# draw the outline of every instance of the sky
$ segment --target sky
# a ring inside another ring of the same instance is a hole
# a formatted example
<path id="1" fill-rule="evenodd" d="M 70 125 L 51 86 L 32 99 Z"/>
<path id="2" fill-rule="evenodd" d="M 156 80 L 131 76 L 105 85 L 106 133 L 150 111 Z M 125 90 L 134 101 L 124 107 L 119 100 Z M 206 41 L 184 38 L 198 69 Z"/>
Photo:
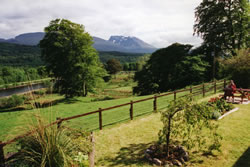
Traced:
<path id="1" fill-rule="evenodd" d="M 86 31 L 90 33 L 90 35 L 99 37 L 107 40 L 112 35 L 135 36 L 152 45 L 159 48 L 164 47 L 176 42 L 198 46 L 202 41 L 199 37 L 193 36 L 194 14 L 194 10 L 202 0 L 0 0 L 0 38 L 12 38 L 22 33 L 33 32 L 42 32 L 44 27 L 48 26 L 50 21 L 57 18 L 63 18 L 71 20 L 73 22 L 84 25 Z"/>

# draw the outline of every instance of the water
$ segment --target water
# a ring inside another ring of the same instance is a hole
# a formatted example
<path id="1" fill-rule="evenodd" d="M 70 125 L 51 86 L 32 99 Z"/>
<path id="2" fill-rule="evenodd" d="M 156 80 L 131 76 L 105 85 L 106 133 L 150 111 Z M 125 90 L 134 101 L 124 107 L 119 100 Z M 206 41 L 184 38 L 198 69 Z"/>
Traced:
<path id="1" fill-rule="evenodd" d="M 0 97 L 5 97 L 10 96 L 16 94 L 20 94 L 25 93 L 36 90 L 44 88 L 46 88 L 46 87 L 43 83 L 39 83 L 37 84 L 33 84 L 31 87 L 30 85 L 26 86 L 19 87 L 15 88 L 12 88 L 4 90 L 0 90 Z"/>

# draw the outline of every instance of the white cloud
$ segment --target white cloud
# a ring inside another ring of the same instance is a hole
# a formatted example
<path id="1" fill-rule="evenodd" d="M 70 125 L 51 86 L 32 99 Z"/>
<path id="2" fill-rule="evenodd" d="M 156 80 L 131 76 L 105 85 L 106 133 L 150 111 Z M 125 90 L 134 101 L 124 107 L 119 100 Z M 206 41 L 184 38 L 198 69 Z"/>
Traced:
<path id="1" fill-rule="evenodd" d="M 110 35 L 118 35 L 135 36 L 157 47 L 164 47 L 174 42 L 190 43 L 194 45 L 200 44 L 201 40 L 192 36 L 193 32 L 194 16 L 194 9 L 202 0 L 119 0 L 34 0 L 1 0 L 0 11 L 0 38 L 10 38 L 22 33 L 43 31 L 43 28 L 48 25 L 50 20 L 57 18 L 65 18 L 84 25 L 86 29 L 91 35 L 100 37 L 106 39 L 108 39 Z"/>

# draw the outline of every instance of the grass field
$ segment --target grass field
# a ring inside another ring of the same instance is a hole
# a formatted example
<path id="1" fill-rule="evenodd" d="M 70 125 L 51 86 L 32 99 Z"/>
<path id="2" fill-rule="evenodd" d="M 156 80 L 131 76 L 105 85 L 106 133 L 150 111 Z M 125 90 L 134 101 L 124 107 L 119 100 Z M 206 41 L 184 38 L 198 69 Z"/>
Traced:
<path id="1" fill-rule="evenodd" d="M 116 126 L 112 128 L 108 128 L 95 133 L 96 145 L 96 162 L 97 166 L 141 166 L 145 167 L 150 166 L 144 159 L 144 151 L 148 146 L 157 141 L 158 137 L 158 132 L 162 126 L 160 119 L 160 114 L 155 113 L 148 116 Z M 237 105 L 240 109 L 219 121 L 219 133 L 223 136 L 222 145 L 222 152 L 211 156 L 206 156 L 198 154 L 192 154 L 192 159 L 186 166 L 219 167 L 246 167 L 250 166 L 250 104 L 247 105 Z"/>
<path id="2" fill-rule="evenodd" d="M 125 98 L 110 100 L 96 101 L 96 97 L 81 97 L 69 99 L 66 99 L 62 96 L 54 94 L 51 94 L 46 96 L 39 99 L 34 99 L 33 102 L 36 101 L 56 100 L 56 104 L 50 107 L 44 108 L 40 108 L 29 110 L 18 111 L 14 110 L 4 110 L 0 112 L 0 140 L 5 141 L 14 137 L 12 136 L 24 133 L 21 131 L 16 129 L 16 127 L 24 126 L 26 123 L 31 121 L 35 114 L 40 114 L 44 119 L 54 121 L 58 117 L 63 118 L 97 110 L 100 108 L 104 108 L 126 103 L 137 100 L 142 99 L 149 97 L 152 97 L 152 95 L 146 96 L 139 96 L 141 97 L 132 96 Z M 103 112 L 103 126 L 112 125 L 121 122 L 129 120 L 129 105 L 119 108 L 110 110 Z M 95 114 L 65 122 L 63 124 L 70 127 L 75 128 L 87 130 L 93 130 L 98 129 L 99 125 L 98 117 L 98 113 Z M 134 104 L 134 117 L 149 113 L 153 112 L 153 100 L 154 99 Z M 158 110 L 162 109 L 166 107 L 169 101 L 174 99 L 174 95 L 169 95 L 157 99 Z M 177 94 L 177 98 L 181 96 L 189 93 L 188 90 L 187 92 L 179 93 Z M 212 92 L 209 93 L 212 94 Z"/>
<path id="3" fill-rule="evenodd" d="M 45 96 L 41 96 L 40 98 L 32 98 L 31 102 L 54 101 L 55 103 L 53 106 L 44 108 L 38 108 L 27 110 L 18 111 L 14 109 L 8 110 L 0 110 L 0 141 L 6 141 L 11 139 L 17 136 L 25 133 L 23 126 L 24 127 L 31 122 L 32 122 L 37 114 L 42 116 L 45 120 L 51 121 L 55 121 L 57 117 L 63 118 L 76 115 L 85 113 L 97 110 L 100 108 L 104 108 L 122 104 L 130 102 L 132 100 L 134 101 L 142 99 L 153 96 L 154 95 L 144 96 L 133 96 L 131 92 L 129 95 L 123 96 L 127 98 L 113 98 L 111 92 L 120 97 L 119 92 L 121 91 L 132 91 L 131 87 L 134 83 L 130 81 L 132 80 L 127 80 L 126 75 L 122 74 L 121 77 L 117 77 L 112 79 L 112 83 L 105 83 L 107 84 L 103 90 L 104 93 L 106 90 L 110 90 L 108 97 L 112 96 L 111 100 L 105 100 L 106 95 L 101 94 L 97 96 L 98 95 L 92 94 L 87 97 L 81 97 L 66 99 L 64 97 L 57 94 L 49 94 Z M 130 105 L 106 111 L 103 112 L 103 124 L 104 128 L 116 126 L 117 123 L 125 122 L 130 120 L 129 109 Z M 63 122 L 63 125 L 73 128 L 81 129 L 90 131 L 99 129 L 99 122 L 98 113 L 91 115 L 87 116 L 68 121 Z M 134 104 L 134 115 L 135 119 L 139 118 L 143 115 L 150 114 L 153 112 L 153 100 L 154 99 Z M 157 99 L 158 110 L 160 110 L 167 107 L 168 102 L 174 99 L 174 95 L 169 95 Z M 13 151 L 13 145 L 5 146 L 5 154 L 9 151 Z M 177 93 L 177 98 L 181 96 L 190 93 L 188 92 Z M 212 95 L 214 91 L 211 91 L 205 95 Z M 34 97 L 34 94 L 30 94 L 30 97 Z M 194 89 L 193 92 L 201 90 Z M 196 98 L 200 98 L 203 96 L 201 95 Z M 120 79 L 123 78 L 123 81 Z"/>

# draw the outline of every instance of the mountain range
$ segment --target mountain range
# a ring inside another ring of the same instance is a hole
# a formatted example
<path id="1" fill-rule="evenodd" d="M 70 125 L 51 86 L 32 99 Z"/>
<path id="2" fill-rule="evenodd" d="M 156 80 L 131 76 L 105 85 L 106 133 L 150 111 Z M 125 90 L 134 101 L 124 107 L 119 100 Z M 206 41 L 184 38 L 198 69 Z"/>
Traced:
<path id="1" fill-rule="evenodd" d="M 97 37 L 93 37 L 94 42 L 93 46 L 96 50 L 101 51 L 115 51 L 119 52 L 136 53 L 151 53 L 158 49 L 157 48 L 135 37 L 116 36 L 112 36 L 107 40 Z M 42 38 L 43 40 L 43 38 L 45 34 L 44 32 L 37 32 L 33 33 L 27 33 L 21 34 L 15 37 L 16 38 L 6 39 L 0 38 L 0 42 L 10 43 L 26 45 L 37 45 Z"/>

